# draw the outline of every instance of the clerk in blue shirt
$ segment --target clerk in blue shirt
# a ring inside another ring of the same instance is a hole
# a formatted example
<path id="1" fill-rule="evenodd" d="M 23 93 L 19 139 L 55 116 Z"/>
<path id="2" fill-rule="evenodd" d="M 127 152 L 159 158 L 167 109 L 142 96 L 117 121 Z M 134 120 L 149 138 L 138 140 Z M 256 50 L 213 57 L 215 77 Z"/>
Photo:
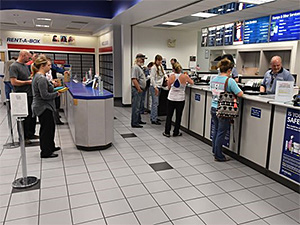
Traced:
<path id="1" fill-rule="evenodd" d="M 290 72 L 283 68 L 282 65 L 282 60 L 280 56 L 273 56 L 270 62 L 271 66 L 271 70 L 269 70 L 265 73 L 263 81 L 260 87 L 260 92 L 266 92 L 269 94 L 275 94 L 276 84 L 277 81 L 294 81 L 294 77 L 290 74 Z"/>

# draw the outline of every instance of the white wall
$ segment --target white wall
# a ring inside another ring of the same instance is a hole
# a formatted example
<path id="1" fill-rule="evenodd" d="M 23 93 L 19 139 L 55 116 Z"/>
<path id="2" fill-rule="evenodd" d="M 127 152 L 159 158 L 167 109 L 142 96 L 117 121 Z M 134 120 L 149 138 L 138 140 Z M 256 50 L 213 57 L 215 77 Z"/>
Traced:
<path id="1" fill-rule="evenodd" d="M 150 61 L 154 61 L 155 54 L 161 54 L 167 61 L 167 68 L 171 68 L 170 61 L 171 58 L 175 58 L 179 61 L 183 68 L 188 68 L 189 64 L 189 56 L 197 55 L 197 31 L 174 31 L 167 29 L 159 29 L 147 28 L 133 27 L 133 58 L 138 53 L 144 53 L 148 58 L 144 64 L 148 64 Z M 167 45 L 167 39 L 176 39 L 176 48 L 169 48 Z"/>

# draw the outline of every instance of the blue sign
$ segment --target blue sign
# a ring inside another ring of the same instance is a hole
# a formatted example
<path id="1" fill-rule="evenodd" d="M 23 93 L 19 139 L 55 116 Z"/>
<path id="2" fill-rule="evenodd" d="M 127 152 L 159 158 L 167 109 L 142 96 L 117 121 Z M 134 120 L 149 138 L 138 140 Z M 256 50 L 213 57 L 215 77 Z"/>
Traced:
<path id="1" fill-rule="evenodd" d="M 265 16 L 267 17 L 255 18 L 257 19 L 246 20 L 244 24 L 244 44 L 259 43 L 264 43 L 268 42 L 269 24 L 269 16 Z"/>
<path id="2" fill-rule="evenodd" d="M 224 30 L 224 45 L 232 45 L 233 41 L 233 30 L 234 24 L 232 23 L 228 24 L 226 24 Z"/>
<path id="3" fill-rule="evenodd" d="M 229 148 L 230 140 L 230 126 L 226 133 L 225 138 L 223 142 L 223 145 Z M 214 127 L 215 128 L 213 119 L 211 119 L 211 125 L 210 134 L 210 138 L 213 139 L 213 136 L 215 132 L 215 131 Z"/>
<path id="4" fill-rule="evenodd" d="M 195 96 L 195 101 L 200 101 L 201 97 L 201 95 L 196 93 Z"/>
<path id="5" fill-rule="evenodd" d="M 298 183 L 300 183 L 300 175 L 299 177 L 300 169 L 300 110 L 292 109 L 288 108 L 286 113 L 285 130 L 283 143 L 282 156 L 281 161 L 280 174 L 281 174 L 297 182 Z"/>
<path id="6" fill-rule="evenodd" d="M 300 40 L 300 10 L 296 10 L 298 11 L 289 12 L 275 15 L 271 16 L 270 37 L 270 42 L 283 41 L 296 40 Z"/>
<path id="7" fill-rule="evenodd" d="M 261 118 L 261 109 L 256 108 L 252 107 L 251 108 L 251 116 L 259 118 Z"/>

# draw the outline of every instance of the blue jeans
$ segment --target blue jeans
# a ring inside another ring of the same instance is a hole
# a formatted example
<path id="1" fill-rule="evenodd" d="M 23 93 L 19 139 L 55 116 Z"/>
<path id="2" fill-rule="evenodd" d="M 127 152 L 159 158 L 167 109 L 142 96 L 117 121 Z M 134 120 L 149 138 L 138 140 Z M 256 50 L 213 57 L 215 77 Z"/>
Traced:
<path id="1" fill-rule="evenodd" d="M 11 91 L 12 93 L 13 87 L 10 81 L 4 81 L 5 87 L 5 89 L 6 99 L 10 99 L 9 93 L 10 95 Z"/>
<path id="2" fill-rule="evenodd" d="M 224 154 L 222 152 L 222 145 L 225 138 L 226 133 L 230 126 L 230 118 L 218 118 L 216 115 L 216 108 L 211 107 L 211 114 L 214 124 L 214 132 L 212 140 L 212 150 L 214 155 L 216 159 L 220 160 L 224 160 L 225 158 Z"/>
<path id="3" fill-rule="evenodd" d="M 151 121 L 156 122 L 157 120 L 158 113 L 159 97 L 159 93 L 156 97 L 155 92 L 155 88 L 152 86 L 150 86 L 150 90 L 152 102 L 151 107 L 151 113 L 150 117 Z"/>
<path id="4" fill-rule="evenodd" d="M 131 122 L 131 126 L 135 126 L 139 125 L 140 120 L 141 122 L 141 118 L 140 111 L 141 105 L 142 93 L 144 92 L 139 93 L 135 87 L 132 87 L 131 91 L 132 95 L 132 107 Z"/>
<path id="5" fill-rule="evenodd" d="M 144 104 L 145 106 L 145 99 L 146 93 L 145 89 L 142 93 L 141 103 L 140 108 L 140 113 L 143 114 L 144 114 L 145 110 Z"/>

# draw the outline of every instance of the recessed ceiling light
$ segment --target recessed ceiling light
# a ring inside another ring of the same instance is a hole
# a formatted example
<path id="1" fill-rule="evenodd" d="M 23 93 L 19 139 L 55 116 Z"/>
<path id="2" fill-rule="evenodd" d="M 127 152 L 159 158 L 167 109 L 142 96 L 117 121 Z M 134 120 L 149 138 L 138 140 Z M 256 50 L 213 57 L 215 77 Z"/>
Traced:
<path id="1" fill-rule="evenodd" d="M 36 18 L 36 20 L 43 21 L 51 21 L 51 19 L 49 18 Z"/>
<path id="2" fill-rule="evenodd" d="M 51 26 L 47 25 L 36 24 L 36 27 L 49 27 Z"/>
<path id="3" fill-rule="evenodd" d="M 251 4 L 258 4 L 256 5 L 272 2 L 277 0 L 239 0 L 239 2 Z"/>
<path id="4" fill-rule="evenodd" d="M 192 16 L 205 18 L 214 17 L 212 16 L 216 16 L 219 14 L 209 13 L 204 12 L 200 12 L 198 13 L 190 15 Z"/>
<path id="5" fill-rule="evenodd" d="M 161 24 L 165 25 L 176 26 L 183 24 L 182 23 L 176 22 L 166 22 Z"/>

